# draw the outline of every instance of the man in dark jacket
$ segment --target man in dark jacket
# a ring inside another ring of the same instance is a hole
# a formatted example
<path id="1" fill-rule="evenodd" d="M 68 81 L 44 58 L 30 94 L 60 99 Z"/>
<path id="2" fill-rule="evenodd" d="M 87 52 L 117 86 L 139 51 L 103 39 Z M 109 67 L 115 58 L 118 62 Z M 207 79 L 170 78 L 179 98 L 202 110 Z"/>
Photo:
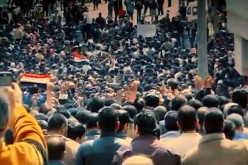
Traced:
<path id="1" fill-rule="evenodd" d="M 116 109 L 109 107 L 103 107 L 99 112 L 98 118 L 98 122 L 101 132 L 100 138 L 93 140 L 87 141 L 81 144 L 76 157 L 75 164 L 80 165 L 110 165 L 112 162 L 115 152 L 122 146 L 127 144 L 125 140 L 116 137 L 116 130 L 118 129 L 119 125 L 118 117 L 118 113 Z"/>

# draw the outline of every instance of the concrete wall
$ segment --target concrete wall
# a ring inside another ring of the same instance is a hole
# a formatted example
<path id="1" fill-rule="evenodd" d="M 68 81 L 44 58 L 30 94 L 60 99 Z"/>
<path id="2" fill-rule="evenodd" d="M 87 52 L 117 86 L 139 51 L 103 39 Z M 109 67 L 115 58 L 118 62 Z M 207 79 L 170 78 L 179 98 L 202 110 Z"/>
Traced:
<path id="1" fill-rule="evenodd" d="M 234 34 L 235 40 L 234 38 L 235 50 L 235 62 L 236 66 L 235 67 L 238 72 L 243 75 L 248 75 L 248 1 L 246 0 L 226 0 L 227 4 L 227 24 L 228 30 Z"/>

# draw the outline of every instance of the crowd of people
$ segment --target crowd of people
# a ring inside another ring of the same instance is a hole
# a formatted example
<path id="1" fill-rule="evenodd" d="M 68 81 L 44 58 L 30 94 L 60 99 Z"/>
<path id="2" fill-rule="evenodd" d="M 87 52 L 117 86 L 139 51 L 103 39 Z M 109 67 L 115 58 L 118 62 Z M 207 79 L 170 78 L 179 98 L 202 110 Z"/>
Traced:
<path id="1" fill-rule="evenodd" d="M 26 15 L 14 14 L 11 20 L 1 26 L 0 37 L 0 71 L 10 71 L 16 83 L 11 87 L 1 87 L 1 94 L 8 96 L 0 99 L 0 163 L 6 165 L 16 165 L 20 164 L 31 165 L 41 164 L 56 165 L 166 165 L 203 165 L 215 165 L 219 164 L 236 165 L 246 165 L 248 161 L 246 156 L 248 135 L 247 96 L 246 76 L 241 76 L 235 69 L 233 35 L 226 30 L 226 18 L 220 19 L 219 30 L 214 37 L 209 37 L 208 48 L 208 59 L 209 75 L 204 78 L 197 76 L 197 64 L 198 60 L 196 38 L 197 28 L 195 23 L 185 24 L 181 15 L 169 19 L 171 13 L 160 11 L 163 18 L 155 20 L 157 26 L 156 35 L 152 37 L 137 36 L 137 27 L 132 22 L 132 13 L 129 9 L 140 4 L 142 12 L 146 13 L 145 4 L 139 2 L 130 7 L 131 0 L 125 0 L 124 4 L 127 14 L 122 17 L 110 18 L 103 18 L 100 12 L 98 18 L 91 18 L 90 13 L 84 6 L 78 6 L 71 0 L 65 10 L 64 16 L 55 16 L 51 19 L 34 14 Z M 24 75 L 38 76 L 40 82 L 22 82 Z M 49 82 L 43 83 L 41 79 L 45 75 L 49 75 Z M 190 44 L 188 48 L 184 45 L 187 39 Z M 62 24 L 65 17 L 65 25 Z"/>

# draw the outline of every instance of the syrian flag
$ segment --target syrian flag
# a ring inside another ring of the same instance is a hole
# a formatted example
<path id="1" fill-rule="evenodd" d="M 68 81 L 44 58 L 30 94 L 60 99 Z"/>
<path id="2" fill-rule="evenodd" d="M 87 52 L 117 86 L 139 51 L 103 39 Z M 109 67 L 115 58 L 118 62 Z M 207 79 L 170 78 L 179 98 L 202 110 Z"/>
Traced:
<path id="1" fill-rule="evenodd" d="M 51 74 L 44 74 L 40 75 L 36 74 L 23 74 L 23 75 L 20 80 L 22 84 L 23 83 L 30 83 L 41 84 L 45 84 L 49 83 L 52 77 Z"/>
<path id="2" fill-rule="evenodd" d="M 88 59 L 83 55 L 82 55 L 79 53 L 75 51 L 75 52 L 72 53 L 74 61 L 76 62 L 80 62 L 85 61 Z"/>

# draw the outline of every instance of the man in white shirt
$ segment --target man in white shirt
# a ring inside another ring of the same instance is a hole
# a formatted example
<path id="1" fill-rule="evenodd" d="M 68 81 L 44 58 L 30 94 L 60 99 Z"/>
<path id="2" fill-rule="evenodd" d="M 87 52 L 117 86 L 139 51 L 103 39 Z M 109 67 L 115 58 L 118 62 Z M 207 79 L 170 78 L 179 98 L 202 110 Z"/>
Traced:
<path id="1" fill-rule="evenodd" d="M 166 146 L 170 149 L 174 151 L 178 154 L 183 157 L 186 153 L 188 151 L 192 149 L 198 145 L 200 140 L 203 137 L 195 131 L 198 125 L 197 113 L 195 109 L 195 108 L 192 107 L 188 105 L 185 105 L 180 108 L 178 112 L 178 125 L 181 132 L 181 134 L 179 137 L 175 138 L 172 139 L 165 142 Z"/>

